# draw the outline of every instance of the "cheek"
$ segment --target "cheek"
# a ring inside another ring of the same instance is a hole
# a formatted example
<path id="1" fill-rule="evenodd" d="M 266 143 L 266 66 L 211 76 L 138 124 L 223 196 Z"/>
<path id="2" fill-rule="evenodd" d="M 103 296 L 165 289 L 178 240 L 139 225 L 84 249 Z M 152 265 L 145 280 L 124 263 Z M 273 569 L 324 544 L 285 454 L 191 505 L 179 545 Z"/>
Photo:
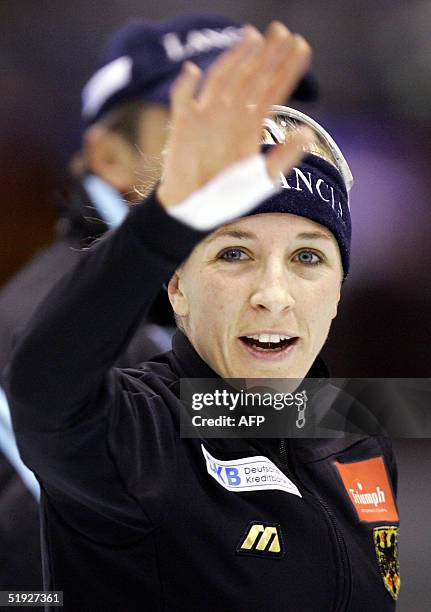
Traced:
<path id="1" fill-rule="evenodd" d="M 317 337 L 325 337 L 328 331 L 332 321 L 336 314 L 338 301 L 339 289 L 335 288 L 333 284 L 329 285 L 320 286 L 308 296 L 303 305 L 303 312 L 314 332 Z"/>
<path id="2" fill-rule="evenodd" d="M 226 287 L 213 281 L 212 276 L 198 270 L 194 276 L 194 281 L 192 285 L 192 289 L 189 293 L 189 300 L 190 314 L 195 323 L 199 323 L 208 326 L 208 331 L 211 332 L 211 324 L 224 315 L 227 306 L 226 297 Z"/>

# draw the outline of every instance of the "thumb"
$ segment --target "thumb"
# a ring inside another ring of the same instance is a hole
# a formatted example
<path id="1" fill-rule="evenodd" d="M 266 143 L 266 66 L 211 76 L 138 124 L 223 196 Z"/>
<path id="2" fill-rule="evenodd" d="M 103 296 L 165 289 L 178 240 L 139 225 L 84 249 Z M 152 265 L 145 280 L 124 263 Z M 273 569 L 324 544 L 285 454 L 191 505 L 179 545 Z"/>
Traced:
<path id="1" fill-rule="evenodd" d="M 272 180 L 277 180 L 280 173 L 285 175 L 289 173 L 292 168 L 298 163 L 307 152 L 306 149 L 315 142 L 316 138 L 314 131 L 310 128 L 306 126 L 302 126 L 294 132 L 287 143 L 274 146 L 270 152 L 265 157 L 268 174 Z"/>

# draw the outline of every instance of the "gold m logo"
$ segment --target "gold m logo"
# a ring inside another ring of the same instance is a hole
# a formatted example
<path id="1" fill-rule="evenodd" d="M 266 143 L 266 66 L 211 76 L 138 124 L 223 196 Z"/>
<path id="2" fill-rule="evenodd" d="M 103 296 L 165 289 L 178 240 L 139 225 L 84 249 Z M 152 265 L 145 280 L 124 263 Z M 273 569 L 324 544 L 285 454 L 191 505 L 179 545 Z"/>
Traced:
<path id="1" fill-rule="evenodd" d="M 254 522 L 249 526 L 245 535 L 241 540 L 237 548 L 237 553 L 244 554 L 249 554 L 271 556 L 282 556 L 284 552 L 282 545 L 280 526 L 275 524 L 266 525 Z"/>

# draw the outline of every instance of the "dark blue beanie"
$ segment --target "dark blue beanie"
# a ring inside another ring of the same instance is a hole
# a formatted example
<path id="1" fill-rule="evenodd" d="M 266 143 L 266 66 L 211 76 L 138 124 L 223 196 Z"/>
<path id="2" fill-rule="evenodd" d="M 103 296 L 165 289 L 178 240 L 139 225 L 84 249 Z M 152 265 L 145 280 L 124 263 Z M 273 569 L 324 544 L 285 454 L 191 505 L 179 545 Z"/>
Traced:
<path id="1" fill-rule="evenodd" d="M 345 278 L 349 270 L 351 237 L 351 221 L 347 190 L 343 178 L 334 165 L 318 156 L 313 154 L 307 154 L 287 177 L 279 176 L 282 183 L 282 189 L 277 194 L 263 202 L 249 214 L 284 212 L 308 218 L 326 227 L 332 232 L 338 242 Z M 273 145 L 265 145 L 261 148 L 265 151 Z"/>

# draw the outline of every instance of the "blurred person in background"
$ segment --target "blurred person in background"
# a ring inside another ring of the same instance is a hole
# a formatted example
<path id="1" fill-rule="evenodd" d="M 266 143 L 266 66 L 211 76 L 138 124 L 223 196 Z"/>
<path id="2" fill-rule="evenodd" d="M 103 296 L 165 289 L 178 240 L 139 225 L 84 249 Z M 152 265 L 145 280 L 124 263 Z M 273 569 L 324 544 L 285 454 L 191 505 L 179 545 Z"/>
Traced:
<path id="1" fill-rule="evenodd" d="M 16 336 L 29 320 L 36 308 L 59 278 L 72 268 L 81 249 L 121 222 L 128 212 L 128 203 L 136 197 L 134 185 L 158 180 L 161 152 L 165 142 L 169 113 L 169 90 L 180 69 L 184 57 L 191 57 L 204 70 L 228 47 L 238 38 L 239 26 L 229 19 L 217 15 L 191 14 L 160 22 L 133 21 L 113 34 L 101 56 L 99 67 L 84 88 L 82 112 L 85 125 L 81 152 L 70 163 L 70 189 L 59 204 L 59 217 L 57 237 L 53 244 L 39 252 L 0 292 L 0 377 L 9 358 Z M 12 432 L 6 399 L 0 386 L 0 506 L 1 510 L 0 553 L 0 589 L 42 589 L 42 575 L 38 513 L 38 485 L 33 475 L 21 462 Z M 120 362 L 125 365 L 143 361 L 166 347 L 169 336 L 165 328 L 143 322 L 137 341 Z M 164 316 L 166 309 L 162 299 L 159 306 L 153 309 L 155 318 L 166 325 L 172 322 Z"/>
<path id="2" fill-rule="evenodd" d="M 35 256 L 0 292 L 0 373 L 7 362 L 15 335 L 26 323 L 37 306 L 55 282 L 72 267 L 81 248 L 86 246 L 122 221 L 128 212 L 128 204 L 138 197 L 134 189 L 136 184 L 155 183 L 159 177 L 161 152 L 165 142 L 169 117 L 169 89 L 179 70 L 183 60 L 190 56 L 204 71 L 224 49 L 238 38 L 239 26 L 229 19 L 217 15 L 189 14 L 158 22 L 134 20 L 115 32 L 108 40 L 96 70 L 83 89 L 82 98 L 82 114 L 84 125 L 81 151 L 75 155 L 70 164 L 70 189 L 57 205 L 59 211 L 58 234 L 55 242 Z M 161 329 L 150 326 L 140 335 L 138 347 L 131 347 L 130 361 L 145 359 L 164 348 L 169 339 Z"/>
<path id="3" fill-rule="evenodd" d="M 158 22 L 135 19 L 117 31 L 109 38 L 96 71 L 84 87 L 82 97 L 82 114 L 85 126 L 81 150 L 70 162 L 70 188 L 58 204 L 59 216 L 56 241 L 36 255 L 0 292 L 0 376 L 9 358 L 16 336 L 29 320 L 36 308 L 59 278 L 73 267 L 81 249 L 121 222 L 127 214 L 129 204 L 140 198 L 134 186 L 153 184 L 160 178 L 161 153 L 165 143 L 169 118 L 169 91 L 185 60 L 190 59 L 205 71 L 218 56 L 238 39 L 240 30 L 237 23 L 223 16 L 203 13 L 189 13 Z M 20 461 L 11 430 L 6 399 L 0 387 L 0 505 L 3 522 L 0 546 L 0 589 L 40 589 L 42 585 L 37 514 L 38 487 L 33 475 Z M 163 291 L 156 299 L 150 312 L 118 362 L 123 366 L 135 365 L 170 346 L 170 327 L 173 321 L 168 301 Z M 296 91 L 297 98 L 307 100 L 315 96 L 315 86 L 310 76 L 302 80 Z"/>

